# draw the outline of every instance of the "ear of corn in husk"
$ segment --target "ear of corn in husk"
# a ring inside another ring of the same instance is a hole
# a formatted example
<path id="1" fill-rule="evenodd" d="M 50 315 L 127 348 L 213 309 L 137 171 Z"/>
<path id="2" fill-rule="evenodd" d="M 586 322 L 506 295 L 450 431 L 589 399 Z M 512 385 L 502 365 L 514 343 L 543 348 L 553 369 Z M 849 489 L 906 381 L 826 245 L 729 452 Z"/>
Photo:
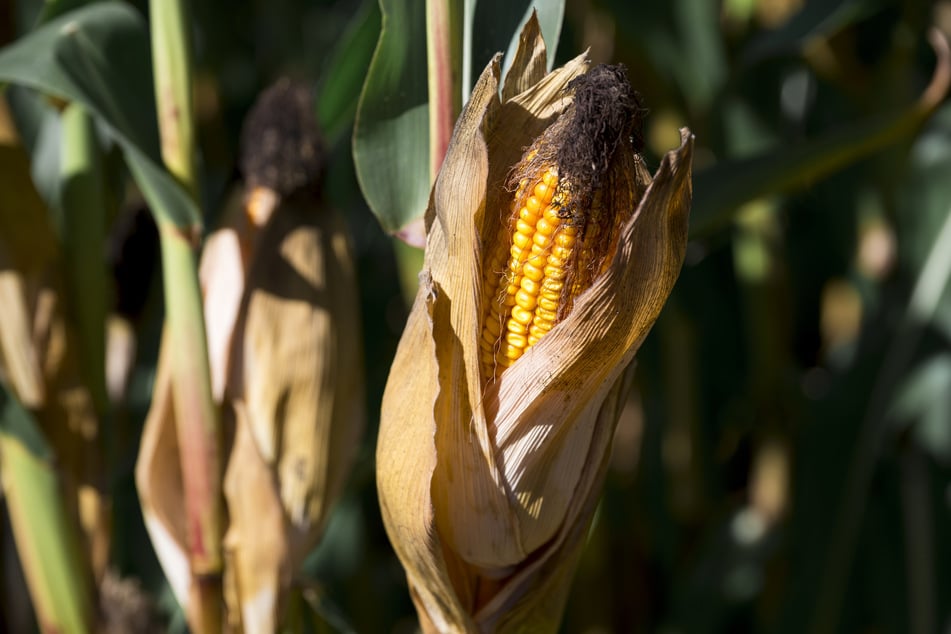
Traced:
<path id="1" fill-rule="evenodd" d="M 311 100 L 306 90 L 283 80 L 263 94 L 249 116 L 242 141 L 245 190 L 234 197 L 221 227 L 209 237 L 202 255 L 201 268 L 213 393 L 222 406 L 224 426 L 232 441 L 223 486 L 230 518 L 225 538 L 225 596 L 231 630 L 267 633 L 278 629 L 294 575 L 307 552 L 317 543 L 331 507 L 341 492 L 363 429 L 362 359 L 355 277 L 348 238 L 341 218 L 319 201 L 322 159 Z M 161 480 L 175 454 L 169 419 L 174 413 L 153 408 L 140 458 L 138 485 L 154 493 L 149 497 L 167 510 L 150 505 L 153 541 L 169 544 L 166 571 L 171 579 L 182 566 L 183 527 L 173 511 L 180 506 L 180 481 Z M 179 586 L 187 585 L 187 575 L 178 573 Z M 187 588 L 179 588 L 177 595 L 187 597 Z"/>
<path id="2" fill-rule="evenodd" d="M 590 68 L 584 55 L 545 76 L 543 44 L 534 18 L 523 32 L 513 66 L 500 89 L 498 58 L 483 73 L 457 125 L 428 208 L 426 257 L 420 287 L 393 364 L 384 396 L 377 452 L 377 481 L 386 530 L 404 567 L 424 631 L 556 631 L 583 537 L 595 509 L 632 358 L 659 313 L 679 273 L 686 244 L 692 136 L 683 130 L 681 148 L 669 153 L 652 179 L 638 152 L 640 103 L 619 67 Z"/>

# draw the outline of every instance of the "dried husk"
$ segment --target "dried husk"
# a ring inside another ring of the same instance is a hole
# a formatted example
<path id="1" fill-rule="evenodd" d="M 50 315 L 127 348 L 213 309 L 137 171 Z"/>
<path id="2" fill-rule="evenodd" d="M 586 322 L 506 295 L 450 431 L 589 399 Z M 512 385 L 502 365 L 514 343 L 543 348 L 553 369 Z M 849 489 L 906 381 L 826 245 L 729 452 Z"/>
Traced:
<path id="1" fill-rule="evenodd" d="M 267 196 L 275 207 L 260 217 L 249 213 L 246 197 L 261 195 L 256 190 L 234 198 L 221 227 L 207 239 L 200 267 L 214 397 L 222 406 L 223 425 L 231 441 L 223 487 L 229 515 L 225 541 L 225 596 L 232 631 L 271 632 L 278 629 L 294 574 L 308 551 L 317 543 L 333 504 L 341 493 L 364 428 L 362 354 L 356 280 L 346 228 L 339 215 L 321 205 L 310 191 L 287 197 Z M 184 500 L 166 355 L 164 348 L 136 471 L 145 520 L 162 565 L 178 600 L 186 606 L 191 582 L 185 545 Z"/>
<path id="2" fill-rule="evenodd" d="M 172 351 L 167 331 L 163 333 L 150 407 L 143 429 L 135 471 L 136 485 L 146 528 L 164 574 L 179 604 L 187 610 L 193 589 L 187 541 L 185 494 L 172 381 Z M 254 230 L 243 211 L 243 192 L 236 191 L 229 199 L 223 214 L 221 226 L 208 237 L 202 252 L 199 268 L 211 374 L 212 393 L 217 403 L 223 403 L 231 343 L 244 289 L 250 254 L 242 251 L 241 244 Z"/>
<path id="3" fill-rule="evenodd" d="M 191 578 L 186 533 L 185 501 L 171 380 L 171 351 L 167 343 L 168 337 L 164 335 L 152 391 L 152 401 L 143 429 L 135 471 L 136 486 L 145 525 L 158 560 L 176 600 L 182 607 L 187 609 L 191 586 Z"/>
<path id="4" fill-rule="evenodd" d="M 290 202 L 278 209 L 261 238 L 236 332 L 227 397 L 236 418 L 236 443 L 225 475 L 225 493 L 231 517 L 225 545 L 234 569 L 245 632 L 275 631 L 296 568 L 319 538 L 330 509 L 340 495 L 361 437 L 364 421 L 362 355 L 355 275 L 344 223 L 336 213 Z M 271 539 L 261 539 L 264 527 L 275 529 Z"/>
<path id="5" fill-rule="evenodd" d="M 681 147 L 667 154 L 652 181 L 638 156 L 615 158 L 615 164 L 625 164 L 627 191 L 645 191 L 632 217 L 620 229 L 619 245 L 608 270 L 575 300 L 572 312 L 484 391 L 479 369 L 483 260 L 513 194 L 503 185 L 524 150 L 568 105 L 567 83 L 588 69 L 584 54 L 543 77 L 544 64 L 533 63 L 542 44 L 533 20 L 522 37 L 520 51 L 499 97 L 499 58 L 494 59 L 483 73 L 459 121 L 429 203 L 426 256 L 420 287 L 392 367 L 383 400 L 377 455 L 378 488 L 386 529 L 405 570 L 424 631 L 556 631 L 583 537 L 596 504 L 625 386 L 625 371 L 659 313 L 679 273 L 685 252 L 689 209 L 692 136 L 684 129 Z"/>

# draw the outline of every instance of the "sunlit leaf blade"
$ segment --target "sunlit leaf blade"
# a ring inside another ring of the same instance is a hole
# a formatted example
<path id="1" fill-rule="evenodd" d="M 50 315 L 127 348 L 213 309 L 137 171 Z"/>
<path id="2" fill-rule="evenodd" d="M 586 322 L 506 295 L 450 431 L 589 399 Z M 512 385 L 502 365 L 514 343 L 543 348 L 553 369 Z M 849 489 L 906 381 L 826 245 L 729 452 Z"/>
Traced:
<path id="1" fill-rule="evenodd" d="M 360 93 L 380 30 L 381 20 L 380 11 L 376 0 L 364 0 L 363 5 L 340 40 L 329 63 L 327 72 L 322 79 L 317 98 L 317 114 L 321 129 L 330 145 L 334 145 L 352 125 Z"/>
<path id="2" fill-rule="evenodd" d="M 477 78 L 492 56 L 499 52 L 507 53 L 503 62 L 503 72 L 508 68 L 517 45 L 519 34 L 532 11 L 536 11 L 543 38 L 548 51 L 547 70 L 552 69 L 560 36 L 565 4 L 564 0 L 465 0 L 463 32 L 463 101 L 468 100 L 469 93 Z"/>
<path id="3" fill-rule="evenodd" d="M 0 51 L 0 80 L 30 87 L 45 93 L 83 104 L 107 126 L 124 152 L 129 167 L 158 218 L 183 228 L 195 226 L 201 221 L 198 209 L 160 164 L 146 26 L 141 16 L 125 4 L 109 2 L 90 5 L 59 17 Z"/>
<path id="4" fill-rule="evenodd" d="M 429 194 L 429 145 L 425 35 L 425 8 L 423 2 L 403 0 L 381 0 L 382 30 L 358 104 L 353 139 L 353 156 L 359 183 L 368 204 L 386 231 L 395 232 L 423 214 Z"/>
<path id="5" fill-rule="evenodd" d="M 88 581 L 81 568 L 78 547 L 79 542 L 65 510 L 50 450 L 32 417 L 13 397 L 4 385 L 0 383 L 0 468 L 2 472 L 3 491 L 17 545 L 17 550 L 25 571 L 39 622 L 43 631 L 79 633 L 91 631 L 92 617 L 92 596 Z"/>

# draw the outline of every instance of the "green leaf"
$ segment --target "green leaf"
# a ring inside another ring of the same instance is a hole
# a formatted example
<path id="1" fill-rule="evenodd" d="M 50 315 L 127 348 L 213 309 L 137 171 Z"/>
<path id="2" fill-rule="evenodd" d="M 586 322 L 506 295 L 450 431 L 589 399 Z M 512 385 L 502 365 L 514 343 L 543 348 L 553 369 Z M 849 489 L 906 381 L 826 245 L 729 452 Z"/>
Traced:
<path id="1" fill-rule="evenodd" d="M 915 141 L 908 156 L 905 177 L 896 195 L 896 230 L 901 240 L 899 255 L 903 267 L 911 272 L 920 270 L 932 248 L 934 238 L 944 222 L 951 204 L 951 179 L 947 178 L 951 165 L 951 105 L 946 104 L 935 113 L 922 133 Z M 944 325 L 945 331 L 951 333 L 951 322 Z"/>
<path id="2" fill-rule="evenodd" d="M 38 460 L 51 464 L 53 459 L 53 454 L 42 433 L 30 414 L 22 406 L 10 392 L 5 384 L 0 381 L 0 433 L 5 439 L 18 441 Z"/>
<path id="3" fill-rule="evenodd" d="M 37 26 L 48 22 L 58 17 L 83 6 L 90 4 L 90 0 L 44 0 L 42 10 L 38 17 Z"/>
<path id="4" fill-rule="evenodd" d="M 813 0 L 780 27 L 776 29 L 763 32 L 754 38 L 744 50 L 741 58 L 744 63 L 751 64 L 773 56 L 792 53 L 799 50 L 812 38 L 830 35 L 841 30 L 847 26 L 865 18 L 882 9 L 884 3 L 879 1 L 857 0 L 838 0 L 831 2 L 827 0 Z"/>
<path id="5" fill-rule="evenodd" d="M 57 209 L 60 198 L 61 179 L 59 174 L 61 145 L 61 127 L 59 114 L 44 97 L 31 90 L 18 86 L 10 86 L 6 92 L 6 98 L 20 138 L 31 160 L 31 173 L 33 184 L 50 211 Z M 54 214 L 54 219 L 59 222 L 58 214 Z"/>
<path id="6" fill-rule="evenodd" d="M 368 204 L 386 231 L 395 232 L 424 214 L 430 189 L 425 8 L 425 3 L 414 0 L 381 0 L 382 30 L 358 104 L 353 139 L 353 156 L 358 180 Z"/>
<path id="7" fill-rule="evenodd" d="M 360 9 L 352 19 L 347 31 L 342 36 L 333 53 L 327 70 L 321 80 L 318 92 L 317 113 L 319 124 L 330 146 L 336 144 L 353 123 L 360 94 L 380 31 L 381 19 L 380 11 L 376 0 L 364 0 Z"/>
<path id="8" fill-rule="evenodd" d="M 24 568 L 38 620 L 43 631 L 79 633 L 91 631 L 92 615 L 92 593 L 80 564 L 78 535 L 66 512 L 58 479 L 53 468 L 51 452 L 31 415 L 17 402 L 4 385 L 0 383 L 0 468 L 4 492 L 19 556 Z"/>
<path id="9" fill-rule="evenodd" d="M 497 52 L 507 52 L 503 62 L 503 72 L 507 71 L 516 50 L 519 36 L 532 11 L 536 11 L 543 38 L 548 52 L 547 67 L 551 71 L 559 41 L 565 6 L 564 0 L 465 0 L 463 31 L 463 102 L 467 101 L 471 90 L 486 64 Z"/>
<path id="10" fill-rule="evenodd" d="M 405 0 L 380 0 L 382 15 L 382 32 L 370 66 L 357 109 L 353 141 L 353 154 L 358 180 L 368 204 L 386 231 L 395 233 L 421 218 L 426 208 L 431 183 L 429 167 L 430 137 L 428 104 L 425 3 Z M 463 96 L 465 100 L 473 82 L 493 54 L 503 50 L 514 51 L 521 29 L 533 10 L 537 10 L 542 32 L 551 53 L 548 61 L 550 69 L 559 37 L 564 10 L 564 0 L 539 0 L 511 2 L 467 0 L 463 12 Z"/>
<path id="11" fill-rule="evenodd" d="M 190 229 L 200 224 L 200 215 L 196 206 L 163 167 L 159 156 L 152 88 L 148 34 L 143 18 L 130 7 L 122 3 L 104 2 L 87 6 L 59 17 L 0 51 L 0 80 L 23 85 L 62 99 L 79 102 L 103 122 L 122 149 L 127 162 L 157 219 L 184 229 Z"/>
<path id="12" fill-rule="evenodd" d="M 707 235 L 729 223 L 737 209 L 745 203 L 762 195 L 779 193 L 803 186 L 914 133 L 932 112 L 932 105 L 916 102 L 903 111 L 847 124 L 795 146 L 775 148 L 747 158 L 724 161 L 695 174 L 693 204 L 691 215 L 691 233 L 694 237 Z M 947 89 L 946 84 L 937 91 L 943 95 Z"/>
<path id="13" fill-rule="evenodd" d="M 951 354 L 939 354 L 913 369 L 899 387 L 895 398 L 891 406 L 891 413 L 901 425 L 911 427 L 919 444 L 932 455 L 946 463 L 951 463 L 951 427 L 947 423 L 951 418 L 951 404 L 946 397 L 951 391 Z"/>

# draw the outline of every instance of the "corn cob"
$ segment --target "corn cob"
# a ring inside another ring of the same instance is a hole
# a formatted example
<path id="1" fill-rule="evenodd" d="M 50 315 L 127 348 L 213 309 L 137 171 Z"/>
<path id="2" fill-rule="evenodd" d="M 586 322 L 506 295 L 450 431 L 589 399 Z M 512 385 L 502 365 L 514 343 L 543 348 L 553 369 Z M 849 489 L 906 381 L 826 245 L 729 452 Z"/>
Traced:
<path id="1" fill-rule="evenodd" d="M 614 250 L 620 225 L 631 215 L 636 198 L 628 168 L 636 150 L 631 146 L 629 131 L 640 104 L 623 77 L 623 86 L 629 101 L 623 105 L 617 120 L 606 124 L 596 116 L 603 109 L 582 106 L 574 109 L 538 138 L 514 170 L 517 187 L 508 221 L 503 222 L 484 269 L 487 279 L 483 296 L 484 315 L 480 347 L 482 377 L 485 382 L 497 377 L 537 343 L 570 311 L 574 300 L 603 272 Z M 590 83 L 577 85 L 577 102 L 599 99 L 605 82 L 616 86 L 623 72 L 608 67 Z M 618 148 L 621 161 L 610 161 Z"/>
<path id="2" fill-rule="evenodd" d="M 557 170 L 549 168 L 529 186 L 520 187 L 516 195 L 516 212 L 511 223 L 512 230 L 507 267 L 488 296 L 488 312 L 481 342 L 483 368 L 487 377 L 495 366 L 507 367 L 522 355 L 524 350 L 538 340 L 540 334 L 532 335 L 532 331 L 542 334 L 551 328 L 551 323 L 545 324 L 544 316 L 550 316 L 538 303 L 557 306 L 556 280 L 549 282 L 547 273 L 563 277 L 564 259 L 559 268 L 557 258 L 550 254 L 557 235 L 561 233 L 563 221 L 558 215 L 558 205 L 553 199 L 558 180 Z M 546 289 L 544 295 L 540 291 L 544 285 Z M 534 323 L 537 315 L 540 322 Z M 547 261 L 553 257 L 553 264 Z"/>

